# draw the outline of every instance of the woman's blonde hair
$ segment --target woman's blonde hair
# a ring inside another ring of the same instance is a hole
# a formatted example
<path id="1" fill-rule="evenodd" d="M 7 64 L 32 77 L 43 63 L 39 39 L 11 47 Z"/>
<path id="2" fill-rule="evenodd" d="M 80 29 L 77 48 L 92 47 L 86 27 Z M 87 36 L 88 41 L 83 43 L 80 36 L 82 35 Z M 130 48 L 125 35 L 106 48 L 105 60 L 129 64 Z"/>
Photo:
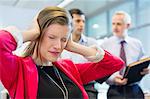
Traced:
<path id="1" fill-rule="evenodd" d="M 70 31 L 71 33 L 71 27 L 72 29 L 71 23 L 72 25 L 71 21 L 71 17 L 67 11 L 63 8 L 55 7 L 48 7 L 44 9 L 39 13 L 39 14 L 37 18 L 37 20 L 40 30 L 40 34 L 38 38 L 32 41 L 31 42 L 27 47 L 23 56 L 25 57 L 28 56 L 32 56 L 34 52 L 35 49 L 36 51 L 36 56 L 40 58 L 40 59 L 42 62 L 40 52 L 39 50 L 41 45 L 41 42 L 43 38 L 45 32 L 44 31 L 48 26 L 54 24 L 67 25 L 70 29 L 69 33 Z"/>

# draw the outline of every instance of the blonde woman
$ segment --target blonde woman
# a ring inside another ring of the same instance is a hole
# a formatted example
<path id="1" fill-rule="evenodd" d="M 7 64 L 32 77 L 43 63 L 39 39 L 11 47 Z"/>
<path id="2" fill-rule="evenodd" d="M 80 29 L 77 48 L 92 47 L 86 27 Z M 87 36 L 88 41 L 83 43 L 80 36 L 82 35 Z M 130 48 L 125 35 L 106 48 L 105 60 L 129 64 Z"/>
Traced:
<path id="1" fill-rule="evenodd" d="M 65 9 L 57 7 L 47 7 L 40 12 L 37 18 L 37 24 L 35 24 L 33 28 L 22 33 L 22 34 L 14 28 L 9 28 L 0 31 L 0 79 L 2 83 L 8 91 L 11 98 L 14 99 L 24 99 L 47 98 L 58 98 L 69 99 L 73 98 L 88 99 L 88 95 L 84 89 L 83 85 L 93 80 L 99 79 L 109 75 L 121 69 L 124 63 L 118 58 L 105 51 L 98 47 L 92 48 L 81 45 L 76 43 L 71 40 L 71 20 L 69 17 L 68 13 Z M 77 53 L 82 55 L 87 58 L 91 62 L 80 64 L 75 64 L 69 60 L 57 60 L 63 49 Z M 18 57 L 20 56 L 13 55 L 12 51 L 16 50 L 16 48 L 26 41 L 30 41 L 31 42 L 25 51 L 23 57 Z"/>

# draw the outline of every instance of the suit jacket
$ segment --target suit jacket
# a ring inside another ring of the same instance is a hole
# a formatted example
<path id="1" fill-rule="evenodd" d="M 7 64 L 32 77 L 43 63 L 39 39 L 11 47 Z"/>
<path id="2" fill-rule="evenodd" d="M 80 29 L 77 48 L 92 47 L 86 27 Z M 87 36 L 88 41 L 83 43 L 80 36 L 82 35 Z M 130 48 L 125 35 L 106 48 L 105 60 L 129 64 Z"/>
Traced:
<path id="1" fill-rule="evenodd" d="M 16 50 L 17 44 L 14 38 L 9 32 L 3 30 L 1 31 L 0 32 L 0 79 L 5 88 L 7 89 L 12 99 L 27 99 L 36 99 L 38 86 L 38 72 L 36 66 L 36 65 L 31 57 L 21 57 L 14 55 L 13 55 L 12 51 Z M 120 70 L 123 65 L 123 61 L 107 52 L 106 50 L 105 53 L 104 57 L 100 62 L 96 63 L 92 63 L 74 64 L 72 61 L 68 60 L 60 60 L 53 63 L 56 67 L 62 70 L 75 84 L 79 87 L 82 92 L 84 99 L 88 99 L 88 96 L 85 90 L 84 89 L 83 84 L 86 84 L 91 81 L 94 80 L 110 75 L 115 72 L 119 70 Z"/>

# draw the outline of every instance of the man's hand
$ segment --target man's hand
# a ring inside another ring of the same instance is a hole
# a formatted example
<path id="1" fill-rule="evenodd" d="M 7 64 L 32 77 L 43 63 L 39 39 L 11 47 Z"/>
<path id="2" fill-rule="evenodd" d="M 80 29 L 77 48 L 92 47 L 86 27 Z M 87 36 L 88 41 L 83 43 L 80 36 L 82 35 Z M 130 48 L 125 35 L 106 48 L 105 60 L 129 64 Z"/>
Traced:
<path id="1" fill-rule="evenodd" d="M 115 84 L 118 85 L 126 85 L 127 83 L 127 79 L 125 77 L 124 79 L 122 75 L 117 75 L 114 79 Z"/>
<path id="2" fill-rule="evenodd" d="M 145 75 L 150 73 L 150 69 L 148 68 L 144 68 L 142 72 L 141 71 L 141 75 Z"/>

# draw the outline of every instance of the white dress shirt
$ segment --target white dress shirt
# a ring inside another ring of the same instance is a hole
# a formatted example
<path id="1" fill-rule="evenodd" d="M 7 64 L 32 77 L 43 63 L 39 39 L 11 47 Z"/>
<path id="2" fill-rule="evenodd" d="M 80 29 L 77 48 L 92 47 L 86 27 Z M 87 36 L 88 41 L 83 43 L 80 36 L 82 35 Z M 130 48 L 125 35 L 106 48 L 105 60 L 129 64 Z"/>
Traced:
<path id="1" fill-rule="evenodd" d="M 125 38 L 125 39 L 118 38 L 117 36 L 113 36 L 105 40 L 101 45 L 101 47 L 114 55 L 118 56 L 119 58 L 120 54 L 120 50 L 121 44 L 119 43 L 123 40 L 125 40 L 126 44 L 125 42 L 124 47 L 126 55 L 126 61 L 127 65 L 128 65 L 133 62 L 137 61 L 143 57 L 144 55 L 144 51 L 142 45 L 142 43 L 138 40 L 134 38 L 130 37 L 127 34 Z M 114 84 L 113 80 L 115 76 L 119 74 L 119 72 L 114 73 L 112 76 L 111 75 L 107 81 L 107 83 L 111 85 Z"/>

